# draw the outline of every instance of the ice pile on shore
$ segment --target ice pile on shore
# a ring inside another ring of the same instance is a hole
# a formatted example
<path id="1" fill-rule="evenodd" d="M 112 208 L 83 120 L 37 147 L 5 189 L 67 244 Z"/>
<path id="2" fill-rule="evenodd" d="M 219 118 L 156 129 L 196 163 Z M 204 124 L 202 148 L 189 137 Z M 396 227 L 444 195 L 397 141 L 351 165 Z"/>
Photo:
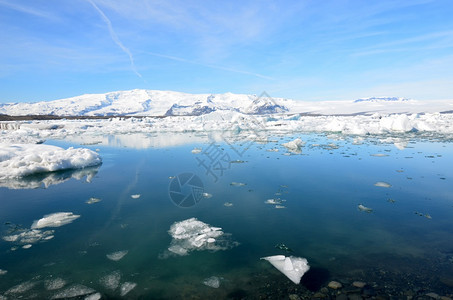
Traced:
<path id="1" fill-rule="evenodd" d="M 99 165 L 101 161 L 99 154 L 88 149 L 80 148 L 77 149 L 73 148 L 65 149 L 54 146 L 38 144 L 0 144 L 0 181 L 10 178 L 17 178 L 38 173 L 52 172 L 69 169 L 82 169 L 88 167 Z"/>
<path id="2" fill-rule="evenodd" d="M 172 253 L 183 256 L 184 255 L 188 255 L 190 251 L 199 250 L 212 250 L 210 251 L 226 250 L 238 245 L 238 243 L 231 240 L 230 234 L 224 233 L 221 228 L 211 226 L 194 218 L 191 218 L 186 220 L 174 223 L 170 228 L 169 233 L 173 239 L 168 249 Z"/>

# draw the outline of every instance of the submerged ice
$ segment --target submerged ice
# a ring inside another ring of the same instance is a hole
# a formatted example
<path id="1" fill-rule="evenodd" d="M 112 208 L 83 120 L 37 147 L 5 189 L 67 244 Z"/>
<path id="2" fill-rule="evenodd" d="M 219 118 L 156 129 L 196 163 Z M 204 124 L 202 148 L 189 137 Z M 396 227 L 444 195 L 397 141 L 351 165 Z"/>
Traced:
<path id="1" fill-rule="evenodd" d="M 302 277 L 310 268 L 308 262 L 305 258 L 295 257 L 294 256 L 286 257 L 283 255 L 277 255 L 271 256 L 261 258 L 261 259 L 269 261 L 272 265 L 289 278 L 293 282 L 296 284 L 299 284 Z"/>
<path id="2" fill-rule="evenodd" d="M 211 226 L 194 218 L 191 218 L 186 220 L 174 223 L 170 228 L 169 233 L 173 238 L 168 249 L 171 253 L 178 255 L 188 255 L 190 251 L 199 250 L 197 251 L 206 250 L 216 251 L 221 250 L 226 250 L 238 245 L 238 243 L 231 240 L 230 234 L 224 233 L 221 228 Z"/>

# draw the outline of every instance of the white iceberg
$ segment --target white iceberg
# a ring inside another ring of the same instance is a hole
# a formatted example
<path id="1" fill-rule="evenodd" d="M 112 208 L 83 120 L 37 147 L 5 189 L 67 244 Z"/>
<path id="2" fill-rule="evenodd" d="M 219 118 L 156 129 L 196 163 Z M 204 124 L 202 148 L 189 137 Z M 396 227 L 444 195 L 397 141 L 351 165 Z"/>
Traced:
<path id="1" fill-rule="evenodd" d="M 296 138 L 295 140 L 282 144 L 282 146 L 283 146 L 289 150 L 289 151 L 294 152 L 300 152 L 301 149 L 304 143 L 303 142 L 300 138 Z"/>
<path id="2" fill-rule="evenodd" d="M 296 284 L 299 284 L 302 277 L 310 268 L 308 262 L 305 258 L 295 257 L 294 256 L 286 257 L 283 255 L 277 255 L 271 256 L 261 258 L 261 259 L 269 261 L 272 265 L 289 278 L 289 279 Z"/>
<path id="3" fill-rule="evenodd" d="M 367 207 L 361 204 L 359 204 L 358 207 L 359 210 L 362 211 L 369 213 L 370 213 L 374 210 L 372 209 Z"/>
<path id="4" fill-rule="evenodd" d="M 139 194 L 135 194 L 130 196 L 132 197 L 130 198 L 137 199 L 141 197 L 141 195 Z"/>
<path id="5" fill-rule="evenodd" d="M 59 227 L 68 224 L 72 222 L 76 219 L 80 217 L 80 215 L 75 215 L 71 212 L 58 212 L 60 213 L 55 213 L 47 215 L 46 215 L 42 218 L 34 222 L 31 227 L 33 229 L 38 229 L 48 227 Z"/>
<path id="6" fill-rule="evenodd" d="M 192 218 L 179 222 L 175 222 L 170 228 L 169 233 L 173 239 L 168 249 L 172 253 L 183 256 L 194 250 L 212 250 L 210 251 L 225 250 L 237 246 L 238 242 L 231 241 L 230 234 L 223 233 L 222 228 L 211 226 L 194 218 Z"/>
<path id="7" fill-rule="evenodd" d="M 56 146 L 37 144 L 0 144 L 0 181 L 10 178 L 17 178 L 39 173 L 52 172 L 68 169 L 81 169 L 101 164 L 101 158 L 97 153 L 88 149 L 81 148 L 77 149 L 73 148 L 65 149 Z"/>

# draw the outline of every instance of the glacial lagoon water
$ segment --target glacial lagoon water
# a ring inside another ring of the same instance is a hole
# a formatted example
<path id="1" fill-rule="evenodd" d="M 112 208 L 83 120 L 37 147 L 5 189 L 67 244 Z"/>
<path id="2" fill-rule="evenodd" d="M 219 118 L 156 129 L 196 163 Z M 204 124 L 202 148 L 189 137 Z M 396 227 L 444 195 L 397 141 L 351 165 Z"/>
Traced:
<path id="1" fill-rule="evenodd" d="M 140 137 L 140 141 L 120 144 L 116 137 L 104 137 L 104 143 L 82 146 L 99 152 L 103 160 L 102 166 L 80 171 L 67 171 L 2 183 L 0 190 L 0 219 L 1 223 L 0 258 L 0 299 L 86 297 L 142 299 L 272 298 L 317 291 L 333 279 L 348 287 L 354 281 L 366 282 L 376 293 L 436 293 L 443 296 L 453 293 L 453 141 L 409 135 L 361 138 L 327 134 L 299 134 L 292 136 L 269 136 L 268 141 L 214 142 L 187 133 L 179 138 L 191 141 L 177 145 L 145 147 L 158 137 Z M 221 229 L 223 236 L 181 253 L 167 250 L 175 243 L 169 232 L 173 224 L 192 218 Z M 304 276 L 300 285 L 296 285 L 260 257 L 279 254 L 306 258 L 311 268 Z M 30 231 L 33 222 L 57 212 L 67 212 L 79 216 L 60 226 L 39 229 L 52 231 L 40 239 L 21 241 L 7 237 Z M 281 145 L 297 138 L 304 142 L 300 150 L 289 151 Z M 82 145 L 67 141 L 48 141 L 45 143 L 64 147 Z M 187 178 L 198 179 L 184 185 Z"/>

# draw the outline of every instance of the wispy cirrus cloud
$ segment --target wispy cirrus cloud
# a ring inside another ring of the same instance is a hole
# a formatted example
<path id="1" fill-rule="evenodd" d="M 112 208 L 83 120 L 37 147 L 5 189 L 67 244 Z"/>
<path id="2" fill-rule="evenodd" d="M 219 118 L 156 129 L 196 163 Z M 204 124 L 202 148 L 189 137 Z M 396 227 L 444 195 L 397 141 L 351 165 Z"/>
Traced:
<path id="1" fill-rule="evenodd" d="M 97 11 L 100 15 L 103 20 L 106 24 L 108 28 L 111 37 L 114 42 L 122 51 L 128 55 L 130 62 L 131 67 L 133 71 L 138 77 L 142 78 L 142 75 L 138 72 L 136 67 L 135 65 L 134 58 L 130 50 L 126 47 L 124 45 L 121 41 L 113 28 L 112 24 L 110 20 L 99 7 L 95 4 L 93 0 L 87 0 Z"/>

